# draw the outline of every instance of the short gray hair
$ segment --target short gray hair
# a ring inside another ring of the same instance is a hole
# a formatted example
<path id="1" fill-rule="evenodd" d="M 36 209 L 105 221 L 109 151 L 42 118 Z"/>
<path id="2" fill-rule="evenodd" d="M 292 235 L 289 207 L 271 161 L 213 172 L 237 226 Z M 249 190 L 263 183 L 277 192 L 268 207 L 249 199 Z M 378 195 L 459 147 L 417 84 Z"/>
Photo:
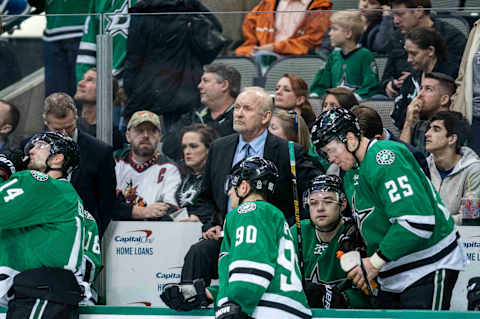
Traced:
<path id="1" fill-rule="evenodd" d="M 241 87 L 241 75 L 239 71 L 235 68 L 229 65 L 221 63 L 215 63 L 204 66 L 204 73 L 214 73 L 218 84 L 225 80 L 229 82 L 229 92 L 232 97 L 235 98 L 239 95 Z"/>

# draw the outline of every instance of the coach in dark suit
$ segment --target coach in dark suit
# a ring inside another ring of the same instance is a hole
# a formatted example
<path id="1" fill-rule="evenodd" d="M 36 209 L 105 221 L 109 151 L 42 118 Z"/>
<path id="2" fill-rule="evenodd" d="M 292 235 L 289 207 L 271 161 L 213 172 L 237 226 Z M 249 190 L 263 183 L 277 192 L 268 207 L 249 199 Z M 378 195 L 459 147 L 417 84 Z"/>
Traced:
<path id="1" fill-rule="evenodd" d="M 112 147 L 93 137 L 77 129 L 77 112 L 73 99 L 68 95 L 64 93 L 53 93 L 45 99 L 43 116 L 44 124 L 52 131 L 59 131 L 71 137 L 78 143 L 80 151 L 80 159 L 78 167 L 73 172 L 71 178 L 71 182 L 81 198 L 85 209 L 89 211 L 96 220 L 99 230 L 100 237 L 102 236 L 111 218 L 115 197 L 116 184 L 113 155 Z"/>
<path id="2" fill-rule="evenodd" d="M 220 247 L 219 238 L 226 213 L 231 209 L 230 204 L 224 190 L 225 181 L 233 165 L 248 156 L 261 156 L 271 161 L 277 166 L 279 173 L 276 190 L 268 201 L 280 209 L 285 215 L 290 224 L 294 223 L 293 189 L 287 141 L 269 133 L 267 129 L 272 115 L 273 105 L 271 97 L 261 88 L 248 88 L 236 98 L 234 109 L 234 130 L 238 133 L 218 139 L 210 147 L 201 191 L 196 206 L 188 213 L 197 215 L 204 224 L 203 231 L 204 240 L 192 246 L 186 256 L 182 273 L 182 281 L 186 282 L 199 278 L 203 278 L 208 282 L 216 272 L 217 259 Z M 295 152 L 298 187 L 298 198 L 302 198 L 303 191 L 310 179 L 322 173 L 322 171 L 314 166 L 309 157 L 299 145 L 295 145 Z"/>

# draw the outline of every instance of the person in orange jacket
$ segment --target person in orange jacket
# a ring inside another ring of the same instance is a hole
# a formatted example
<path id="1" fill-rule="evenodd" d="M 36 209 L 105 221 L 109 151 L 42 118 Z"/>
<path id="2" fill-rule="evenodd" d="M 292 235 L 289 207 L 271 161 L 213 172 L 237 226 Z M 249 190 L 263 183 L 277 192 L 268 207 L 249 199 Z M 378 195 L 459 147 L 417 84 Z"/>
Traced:
<path id="1" fill-rule="evenodd" d="M 320 45 L 324 34 L 330 25 L 329 19 L 330 13 L 323 11 L 332 9 L 332 3 L 328 0 L 262 0 L 245 18 L 242 27 L 245 42 L 235 50 L 237 56 L 254 56 L 260 51 L 270 51 L 280 55 L 296 55 L 307 54 L 309 49 Z M 293 11 L 295 12 L 282 14 L 278 13 L 274 14 L 274 11 Z M 303 10 L 316 12 L 311 13 L 307 12 L 298 12 Z M 297 21 L 295 26 L 292 25 Z"/>

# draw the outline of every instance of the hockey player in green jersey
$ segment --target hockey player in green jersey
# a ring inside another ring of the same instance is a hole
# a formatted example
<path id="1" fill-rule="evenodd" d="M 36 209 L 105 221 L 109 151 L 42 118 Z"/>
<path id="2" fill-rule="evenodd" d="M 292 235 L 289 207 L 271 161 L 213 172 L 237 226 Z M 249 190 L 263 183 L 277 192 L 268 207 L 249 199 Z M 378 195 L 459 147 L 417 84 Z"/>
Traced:
<path id="1" fill-rule="evenodd" d="M 452 291 L 460 271 L 464 269 L 466 260 L 462 245 L 450 214 L 441 201 L 439 196 L 412 155 L 404 145 L 390 141 L 369 140 L 362 136 L 358 122 L 354 115 L 346 109 L 338 108 L 321 114 L 312 127 L 312 141 L 317 148 L 327 153 L 330 162 L 335 163 L 346 172 L 344 180 L 345 189 L 353 214 L 367 247 L 367 258 L 363 258 L 360 264 L 350 270 L 348 275 L 357 287 L 368 288 L 370 281 L 376 278 L 381 287 L 377 299 L 379 305 L 384 308 L 433 309 L 449 309 Z M 368 278 L 367 283 L 363 272 Z"/>
<path id="2" fill-rule="evenodd" d="M 264 200 L 269 192 L 273 192 L 278 175 L 277 169 L 271 161 L 258 157 L 249 157 L 236 164 L 232 169 L 225 186 L 225 190 L 230 197 L 233 210 L 227 214 L 224 226 L 224 232 L 218 264 L 219 274 L 219 287 L 209 287 L 207 294 L 210 300 L 215 300 L 216 319 L 273 318 L 312 318 L 301 283 L 301 275 L 291 233 L 282 211 Z M 161 298 L 171 307 L 180 310 L 189 310 L 178 306 L 179 302 L 168 297 L 180 291 L 183 296 L 182 301 L 192 300 L 192 289 L 194 295 L 202 295 L 195 281 L 194 288 L 184 285 L 177 285 L 167 289 Z M 205 298 L 200 296 L 197 300 Z"/>
<path id="3" fill-rule="evenodd" d="M 303 259 L 305 277 L 305 284 L 304 288 L 310 307 L 315 308 L 368 308 L 372 306 L 366 294 L 354 286 L 351 280 L 347 279 L 347 274 L 342 269 L 336 255 L 339 250 L 345 252 L 352 250 L 364 251 L 365 247 L 355 226 L 341 215 L 345 211 L 347 203 L 342 181 L 337 175 L 319 175 L 312 180 L 304 193 L 303 200 L 304 209 L 310 213 L 310 220 L 301 220 L 301 228 Z M 297 248 L 297 229 L 295 225 L 290 228 Z"/>
<path id="4" fill-rule="evenodd" d="M 268 192 L 273 192 L 278 173 L 274 163 L 259 157 L 250 157 L 235 165 L 226 183 L 226 187 L 233 209 L 225 218 L 224 233 L 218 265 L 220 286 L 215 302 L 217 309 L 215 318 L 241 318 L 249 316 L 256 318 L 311 318 L 311 312 L 308 307 L 301 283 L 301 276 L 290 230 L 282 212 L 264 200 Z"/>
<path id="5" fill-rule="evenodd" d="M 33 136 L 25 149 L 30 158 L 27 170 L 15 173 L 8 179 L 0 184 L 0 214 L 2 221 L 0 228 L 0 250 L 0 275 L 4 280 L 0 281 L 0 305 L 8 307 L 7 318 L 32 318 L 37 316 L 44 318 L 77 318 L 78 314 L 75 309 L 85 296 L 89 296 L 86 290 L 90 287 L 83 282 L 82 265 L 85 247 L 82 242 L 86 228 L 85 218 L 89 214 L 84 211 L 81 199 L 66 178 L 71 170 L 78 164 L 78 147 L 74 141 L 60 133 L 47 132 Z"/>

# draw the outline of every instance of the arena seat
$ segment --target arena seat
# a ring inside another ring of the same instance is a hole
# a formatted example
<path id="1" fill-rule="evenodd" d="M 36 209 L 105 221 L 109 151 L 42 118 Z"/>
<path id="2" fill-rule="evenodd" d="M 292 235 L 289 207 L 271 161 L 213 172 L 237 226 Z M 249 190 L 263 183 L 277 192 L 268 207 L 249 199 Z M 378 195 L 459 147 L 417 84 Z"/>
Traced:
<path id="1" fill-rule="evenodd" d="M 214 63 L 223 63 L 231 66 L 237 69 L 240 73 L 242 77 L 241 82 L 241 87 L 247 87 L 257 85 L 258 81 L 260 77 L 260 70 L 258 66 L 252 59 L 247 57 L 229 56 L 222 57 L 217 57 L 214 61 Z"/>
<path id="2" fill-rule="evenodd" d="M 325 66 L 326 62 L 322 57 L 314 55 L 305 55 L 301 56 L 288 56 L 276 61 L 270 66 L 265 75 L 266 79 L 264 88 L 269 92 L 274 91 L 276 84 L 283 74 L 288 73 L 292 73 L 304 79 L 307 83 L 310 86 L 317 72 Z"/>

